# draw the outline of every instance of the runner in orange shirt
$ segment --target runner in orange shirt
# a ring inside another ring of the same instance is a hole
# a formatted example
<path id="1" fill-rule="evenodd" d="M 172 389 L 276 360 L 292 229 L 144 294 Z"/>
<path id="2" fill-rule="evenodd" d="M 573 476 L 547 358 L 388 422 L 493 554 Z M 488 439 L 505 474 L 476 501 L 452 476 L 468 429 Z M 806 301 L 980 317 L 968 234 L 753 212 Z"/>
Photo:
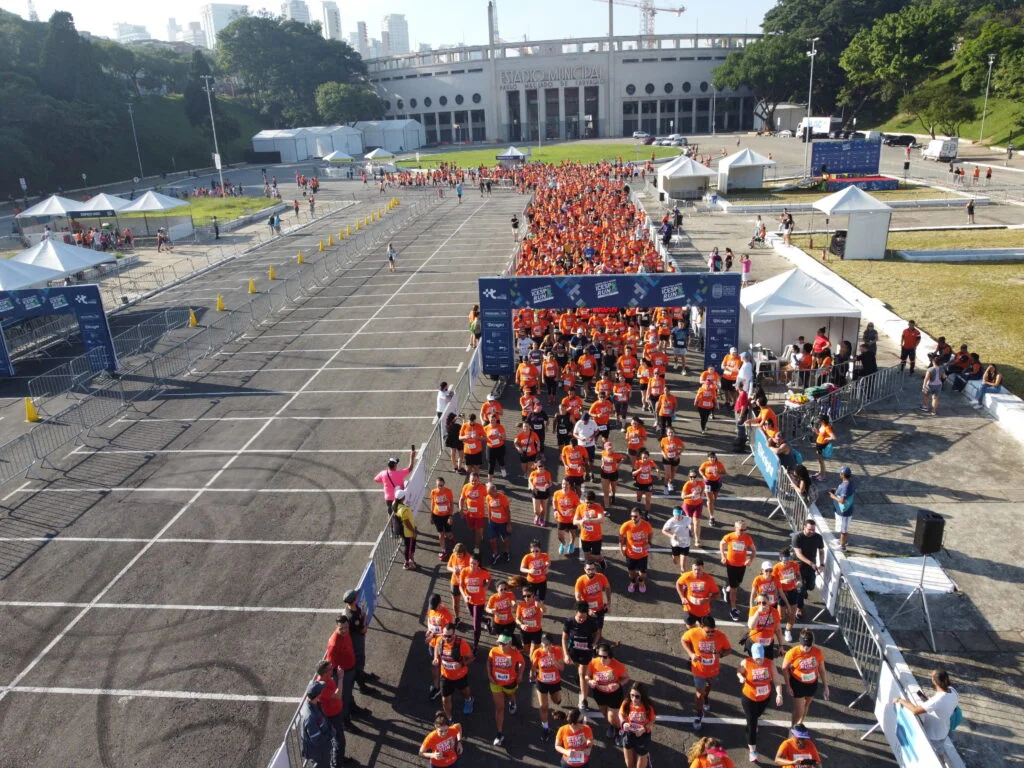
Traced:
<path id="1" fill-rule="evenodd" d="M 596 644 L 596 656 L 589 662 L 586 672 L 588 688 L 593 695 L 601 713 L 608 723 L 606 734 L 607 739 L 614 738 L 619 727 L 619 708 L 625 698 L 623 688 L 630 680 L 627 667 L 614 658 L 611 644 L 606 641 L 601 641 Z"/>
<path id="2" fill-rule="evenodd" d="M 588 490 L 584 495 L 583 501 L 577 508 L 574 515 L 574 523 L 580 531 L 580 560 L 597 563 L 603 572 L 606 567 L 605 560 L 601 553 L 603 534 L 602 525 L 605 515 L 605 509 L 596 502 L 596 495 L 594 491 Z"/>
<path id="3" fill-rule="evenodd" d="M 502 632 L 497 636 L 497 645 L 490 650 L 488 657 L 488 670 L 489 684 L 495 709 L 496 735 L 492 743 L 496 746 L 501 746 L 505 740 L 503 730 L 506 705 L 510 714 L 515 714 L 517 710 L 516 694 L 525 668 L 523 656 L 512 644 L 514 638 L 509 634 Z"/>
<path id="4" fill-rule="evenodd" d="M 749 612 L 747 623 L 748 633 L 743 646 L 747 648 L 754 644 L 759 644 L 763 646 L 766 658 L 773 660 L 781 653 L 782 646 L 781 625 L 781 615 L 777 607 L 770 604 L 767 597 L 759 596 L 754 600 Z"/>
<path id="5" fill-rule="evenodd" d="M 524 360 L 517 368 L 515 379 L 516 383 L 523 392 L 530 388 L 535 393 L 540 383 L 541 373 L 539 369 L 528 360 Z"/>
<path id="6" fill-rule="evenodd" d="M 609 441 L 604 443 L 602 452 L 599 458 L 604 507 L 608 508 L 615 503 L 620 462 L 626 457 L 622 454 L 615 452 L 611 442 Z"/>
<path id="7" fill-rule="evenodd" d="M 697 470 L 706 484 L 706 495 L 709 513 L 709 524 L 714 528 L 717 524 L 715 517 L 715 504 L 722 487 L 723 479 L 727 474 L 725 466 L 717 457 L 715 451 L 709 451 L 706 455 L 706 459 Z"/>
<path id="8" fill-rule="evenodd" d="M 456 765 L 463 751 L 462 742 L 462 726 L 458 724 L 449 724 L 448 716 L 443 711 L 439 711 L 434 717 L 434 728 L 423 741 L 419 750 L 419 756 L 429 759 L 432 768 L 449 768 Z"/>
<path id="9" fill-rule="evenodd" d="M 459 582 L 460 592 L 472 617 L 474 636 L 474 654 L 478 648 L 484 620 L 488 586 L 491 582 L 491 575 L 481 567 L 478 554 L 474 552 L 469 555 L 469 565 L 459 571 Z"/>
<path id="10" fill-rule="evenodd" d="M 728 755 L 720 740 L 710 737 L 703 737 L 693 744 L 688 751 L 686 756 L 689 761 L 689 768 L 735 768 L 733 761 Z"/>
<path id="11" fill-rule="evenodd" d="M 550 556 L 542 550 L 541 542 L 537 539 L 533 539 L 529 545 L 529 552 L 523 557 L 519 570 L 525 577 L 537 596 L 537 600 L 543 609 L 546 598 L 548 572 L 550 567 Z"/>
<path id="12" fill-rule="evenodd" d="M 497 583 L 495 593 L 489 596 L 484 612 L 490 617 L 492 635 L 506 634 L 514 634 L 515 626 L 515 612 L 516 602 L 514 593 L 509 582 L 504 580 Z"/>
<path id="13" fill-rule="evenodd" d="M 636 500 L 637 504 L 643 502 L 646 513 L 650 515 L 652 490 L 655 478 L 661 475 L 651 458 L 646 448 L 641 448 L 632 473 L 636 486 Z"/>
<path id="14" fill-rule="evenodd" d="M 454 622 L 451 612 L 442 604 L 442 598 L 440 594 L 433 594 L 430 599 L 426 619 L 426 628 L 425 637 L 429 656 L 432 661 L 434 657 L 434 648 L 440 640 L 444 627 Z M 440 697 L 440 668 L 432 665 L 432 683 L 429 689 L 429 695 L 432 700 Z"/>
<path id="15" fill-rule="evenodd" d="M 560 765 L 566 768 L 581 768 L 589 763 L 590 755 L 593 744 L 593 736 L 591 727 L 587 725 L 579 708 L 574 708 L 567 714 L 567 723 L 559 728 L 555 738 L 555 749 L 562 757 Z"/>
<path id="16" fill-rule="evenodd" d="M 581 418 L 583 411 L 584 403 L 574 390 L 566 394 L 559 404 L 565 406 L 572 418 L 574 423 Z"/>
<path id="17" fill-rule="evenodd" d="M 647 431 L 639 417 L 634 416 L 631 421 L 630 425 L 626 430 L 626 439 L 627 453 L 630 457 L 631 465 L 634 468 L 641 449 L 645 448 L 647 437 Z"/>
<path id="18" fill-rule="evenodd" d="M 598 429 L 597 434 L 597 438 L 599 441 L 607 439 L 610 431 L 610 422 L 615 410 L 615 407 L 610 398 L 610 394 L 606 392 L 600 392 L 597 399 L 590 407 L 589 412 Z"/>
<path id="19" fill-rule="evenodd" d="M 619 531 L 619 542 L 620 550 L 626 560 L 629 582 L 626 592 L 633 593 L 638 588 L 641 593 L 647 593 L 646 583 L 650 542 L 653 531 L 650 523 L 645 520 L 640 507 L 633 507 L 630 512 L 630 519 L 621 525 Z"/>
<path id="20" fill-rule="evenodd" d="M 674 491 L 673 481 L 685 447 L 684 441 L 676 435 L 672 427 L 668 426 L 664 432 L 664 436 L 660 441 L 663 468 L 665 480 L 665 495 L 668 495 Z"/>
<path id="21" fill-rule="evenodd" d="M 542 621 L 544 613 L 544 606 L 536 601 L 535 585 L 528 583 L 522 586 L 522 599 L 516 603 L 515 612 L 515 621 L 521 632 L 523 647 L 527 656 L 540 646 L 542 631 Z M 522 577 L 513 577 L 517 584 L 521 584 Z"/>
<path id="22" fill-rule="evenodd" d="M 632 391 L 632 387 L 620 373 L 616 381 L 613 386 L 612 395 L 616 418 L 621 431 L 625 434 L 627 427 L 627 418 L 629 405 Z"/>
<path id="23" fill-rule="evenodd" d="M 462 543 L 456 543 L 447 563 L 447 570 L 452 574 L 450 578 L 450 589 L 452 597 L 454 620 L 456 624 L 460 623 L 460 610 L 461 596 L 460 581 L 461 571 L 469 565 L 470 553 Z"/>
<path id="24" fill-rule="evenodd" d="M 586 449 L 580 446 L 577 437 L 571 437 L 569 445 L 564 447 L 561 452 L 561 456 L 564 469 L 564 478 L 568 480 L 577 492 L 581 490 L 588 463 L 588 455 Z"/>
<path id="25" fill-rule="evenodd" d="M 616 367 L 626 383 L 632 385 L 637 373 L 639 365 L 639 360 L 633 353 L 633 348 L 630 346 L 625 346 L 622 354 L 618 359 L 616 363 Z"/>
<path id="26" fill-rule="evenodd" d="M 686 622 L 689 627 L 696 626 L 701 618 L 710 614 L 712 599 L 721 592 L 714 579 L 704 569 L 705 564 L 702 558 L 693 558 L 690 571 L 680 575 L 676 582 L 676 590 L 686 616 Z"/>
<path id="27" fill-rule="evenodd" d="M 834 444 L 835 434 L 830 422 L 830 418 L 827 414 L 823 414 L 819 417 L 820 421 L 817 431 L 815 442 L 815 447 L 819 469 L 819 472 L 812 477 L 817 480 L 821 480 L 825 478 L 826 468 L 824 455 L 828 445 Z"/>
<path id="28" fill-rule="evenodd" d="M 751 607 L 757 597 L 765 597 L 771 606 L 779 608 L 782 616 L 787 616 L 789 609 L 788 599 L 778 578 L 773 571 L 773 564 L 766 560 L 762 562 L 760 574 L 754 577 L 751 588 Z"/>
<path id="29" fill-rule="evenodd" d="M 775 764 L 779 766 L 801 766 L 801 768 L 819 768 L 821 764 L 820 754 L 811 740 L 809 731 L 802 725 L 797 725 L 790 729 L 790 738 L 786 739 L 779 747 L 775 759 Z"/>
<path id="30" fill-rule="evenodd" d="M 700 547 L 700 530 L 702 513 L 707 490 L 705 481 L 699 475 L 697 469 L 689 469 L 688 479 L 683 485 L 681 496 L 684 515 L 690 520 L 694 547 Z"/>
<path id="31" fill-rule="evenodd" d="M 772 576 L 779 585 L 779 590 L 787 606 L 786 622 L 784 632 L 784 642 L 792 642 L 792 628 L 797 619 L 799 592 L 801 583 L 799 562 L 794 559 L 792 547 L 786 546 L 780 551 L 779 560 L 772 568 Z"/>
<path id="32" fill-rule="evenodd" d="M 577 529 L 574 523 L 575 512 L 580 503 L 579 495 L 568 478 L 564 478 L 560 489 L 555 491 L 553 500 L 559 543 L 559 554 L 569 555 L 574 554 Z"/>
<path id="33" fill-rule="evenodd" d="M 667 384 L 655 405 L 655 409 L 658 421 L 658 430 L 663 435 L 667 433 L 672 427 L 673 418 L 677 408 L 677 398 L 671 392 Z"/>
<path id="34" fill-rule="evenodd" d="M 469 414 L 468 419 L 461 427 L 459 437 L 463 444 L 463 453 L 467 470 L 471 472 L 479 470 L 482 465 L 485 440 L 486 436 L 483 427 L 477 422 L 475 414 Z"/>
<path id="35" fill-rule="evenodd" d="M 653 368 L 648 382 L 646 391 L 647 409 L 654 413 L 656 418 L 657 430 L 661 432 L 660 419 L 657 419 L 658 414 L 656 406 L 661 396 L 666 391 L 666 382 L 663 374 Z"/>
<path id="36" fill-rule="evenodd" d="M 480 422 L 483 424 L 489 424 L 491 415 L 495 415 L 501 418 L 503 414 L 503 407 L 494 394 L 487 394 L 485 402 L 481 405 L 480 412 Z"/>
<path id="37" fill-rule="evenodd" d="M 789 688 L 789 693 L 793 700 L 792 725 L 803 725 L 820 680 L 822 684 L 824 700 L 830 700 L 830 692 L 827 678 L 824 655 L 820 649 L 814 645 L 814 635 L 810 630 L 805 629 L 800 632 L 799 643 L 786 653 L 782 666 L 782 674 L 786 678 Z"/>
<path id="38" fill-rule="evenodd" d="M 706 434 L 707 424 L 709 418 L 713 419 L 715 409 L 717 401 L 717 390 L 709 381 L 701 384 L 697 392 L 694 400 L 694 404 L 699 414 L 701 429 L 701 434 Z"/>
<path id="39" fill-rule="evenodd" d="M 541 633 L 540 645 L 530 653 L 531 671 L 531 679 L 535 681 L 542 728 L 542 741 L 551 740 L 550 717 L 550 702 L 561 706 L 561 677 L 565 667 L 565 661 L 562 649 L 557 643 L 555 637 L 549 633 Z"/>
<path id="40" fill-rule="evenodd" d="M 722 360 L 721 386 L 727 402 L 730 407 L 734 405 L 737 395 L 736 384 L 741 366 L 742 366 L 742 361 L 735 347 L 732 347 Z"/>
<path id="41" fill-rule="evenodd" d="M 619 719 L 621 726 L 621 742 L 627 768 L 648 768 L 651 731 L 656 718 L 655 709 L 644 685 L 639 682 L 634 682 L 629 686 L 628 697 L 619 707 Z"/>
<path id="42" fill-rule="evenodd" d="M 495 469 L 500 469 L 501 477 L 508 477 L 505 465 L 506 443 L 506 432 L 497 415 L 492 415 L 489 422 L 484 430 L 486 446 L 488 473 L 488 481 L 494 481 Z"/>
<path id="43" fill-rule="evenodd" d="M 476 657 L 466 641 L 456 636 L 454 624 L 448 624 L 443 629 L 441 640 L 436 643 L 433 664 L 440 668 L 441 680 L 441 692 L 443 712 L 448 722 L 452 718 L 452 695 L 457 690 L 464 698 L 464 714 L 472 714 L 474 702 L 467 674 Z"/>
<path id="44" fill-rule="evenodd" d="M 735 621 L 739 621 L 741 614 L 737 606 L 737 594 L 744 582 L 746 569 L 756 556 L 756 547 L 752 539 L 747 532 L 749 527 L 745 521 L 737 520 L 734 524 L 734 531 L 727 534 L 720 541 L 719 548 L 721 563 L 726 566 L 727 574 L 727 590 L 730 607 L 730 616 Z"/>
<path id="45" fill-rule="evenodd" d="M 746 719 L 746 731 L 749 761 L 755 764 L 760 759 L 757 750 L 758 720 L 766 711 L 773 685 L 776 691 L 776 706 L 781 707 L 783 702 L 782 679 L 778 673 L 773 660 L 767 657 L 763 646 L 755 644 L 750 647 L 750 656 L 741 660 L 737 670 L 737 678 L 742 687 L 741 701 Z"/>
<path id="46" fill-rule="evenodd" d="M 541 371 L 545 389 L 547 396 L 548 404 L 554 404 L 558 389 L 560 369 L 558 362 L 554 355 L 550 347 L 545 353 L 541 366 Z"/>
<path id="47" fill-rule="evenodd" d="M 696 707 L 696 716 L 693 721 L 693 727 L 696 732 L 701 729 L 705 712 L 710 706 L 710 696 L 714 684 L 720 673 L 720 661 L 731 652 L 731 645 L 723 632 L 716 630 L 714 617 L 706 615 L 701 618 L 699 627 L 692 627 L 683 634 L 681 642 L 685 653 L 689 655 L 696 693 L 695 701 Z"/>
<path id="48" fill-rule="evenodd" d="M 534 516 L 534 525 L 545 527 L 550 506 L 553 481 L 550 473 L 545 467 L 543 459 L 537 462 L 536 467 L 529 475 L 528 484 L 532 496 Z"/>
<path id="49" fill-rule="evenodd" d="M 470 471 L 467 483 L 463 486 L 460 496 L 459 508 L 469 529 L 474 533 L 474 549 L 478 551 L 482 540 L 484 524 L 486 517 L 486 486 L 480 482 L 479 474 L 475 471 Z"/>
<path id="50" fill-rule="evenodd" d="M 576 581 L 574 587 L 574 596 L 577 601 L 586 602 L 591 616 L 595 619 L 599 630 L 595 639 L 595 643 L 600 639 L 603 633 L 604 618 L 610 609 L 612 595 L 610 583 L 605 575 L 598 572 L 596 563 L 591 561 L 584 564 L 584 573 Z"/>
<path id="51" fill-rule="evenodd" d="M 514 445 L 517 451 L 521 465 L 521 470 L 524 475 L 529 475 L 534 469 L 541 451 L 540 438 L 531 426 L 529 422 L 521 421 L 518 426 L 518 431 L 514 439 Z"/>
<path id="52" fill-rule="evenodd" d="M 497 564 L 500 558 L 502 562 L 508 563 L 510 559 L 511 518 L 510 505 L 507 495 L 497 486 L 490 481 L 486 487 L 485 505 L 487 510 L 489 539 L 491 552 L 491 565 Z M 500 541 L 503 551 L 499 557 L 498 548 Z"/>
<path id="53" fill-rule="evenodd" d="M 442 561 L 447 560 L 447 547 L 449 541 L 454 545 L 455 538 L 452 530 L 452 523 L 455 510 L 453 491 L 447 487 L 443 476 L 438 476 L 436 480 L 436 487 L 430 491 L 429 497 L 431 502 L 431 518 L 439 539 L 439 550 L 438 559 Z"/>

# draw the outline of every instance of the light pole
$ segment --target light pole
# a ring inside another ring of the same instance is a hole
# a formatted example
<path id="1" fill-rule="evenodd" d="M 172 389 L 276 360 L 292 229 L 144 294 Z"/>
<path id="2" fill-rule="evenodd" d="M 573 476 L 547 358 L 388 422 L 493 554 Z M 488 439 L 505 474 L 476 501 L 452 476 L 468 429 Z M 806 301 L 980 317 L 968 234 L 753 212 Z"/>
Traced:
<path id="1" fill-rule="evenodd" d="M 812 133 L 811 125 L 812 109 L 812 99 L 814 67 L 815 58 L 818 52 L 816 44 L 820 39 L 820 37 L 811 38 L 811 50 L 806 53 L 811 59 L 807 111 L 807 118 L 804 129 L 805 149 L 805 156 L 804 160 L 806 177 L 810 177 L 810 148 Z"/>
<path id="2" fill-rule="evenodd" d="M 134 121 L 133 110 L 133 106 L 130 102 L 127 104 L 132 128 L 134 142 L 136 150 L 139 169 L 139 177 L 144 179 L 143 165 L 142 167 L 141 155 Z"/>
<path id="3" fill-rule="evenodd" d="M 983 142 L 984 134 L 984 127 L 985 123 L 991 78 L 993 66 L 996 55 L 990 53 L 988 56 L 988 62 L 989 62 L 985 96 L 983 110 L 983 114 L 981 124 L 981 130 L 979 138 L 979 143 Z"/>
<path id="4" fill-rule="evenodd" d="M 711 134 L 714 135 L 716 134 L 716 99 L 717 89 L 712 85 L 712 98 L 711 121 Z"/>
<path id="5" fill-rule="evenodd" d="M 216 164 L 219 176 L 220 184 L 220 193 L 223 198 L 224 195 L 224 188 L 222 168 L 222 163 L 219 151 L 215 127 L 214 113 L 212 106 L 212 88 L 211 81 L 213 77 L 208 75 L 201 76 L 204 81 L 204 89 L 207 94 L 211 120 L 211 126 L 214 145 Z"/>

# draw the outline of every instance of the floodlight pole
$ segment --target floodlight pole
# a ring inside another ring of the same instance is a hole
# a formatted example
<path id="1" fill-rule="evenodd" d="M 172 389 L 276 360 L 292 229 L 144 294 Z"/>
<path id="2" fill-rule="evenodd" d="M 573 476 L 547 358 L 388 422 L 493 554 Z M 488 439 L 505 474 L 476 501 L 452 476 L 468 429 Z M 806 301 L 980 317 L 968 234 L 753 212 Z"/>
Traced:
<path id="1" fill-rule="evenodd" d="M 805 141 L 805 156 L 804 161 L 806 178 L 810 178 L 810 149 L 811 139 L 813 132 L 811 127 L 813 82 L 815 58 L 818 52 L 816 44 L 820 39 L 820 37 L 811 38 L 811 51 L 806 53 L 811 59 L 808 97 L 807 106 L 807 120 L 804 129 L 805 133 L 804 137 Z"/>
<path id="2" fill-rule="evenodd" d="M 223 164 L 219 151 L 215 126 L 214 114 L 212 106 L 212 87 L 210 81 L 214 78 L 209 75 L 204 75 L 200 77 L 204 80 L 204 90 L 206 91 L 211 120 L 211 124 L 215 153 L 217 159 L 218 171 L 220 183 L 220 194 L 222 198 L 225 194 L 222 168 Z"/>
<path id="3" fill-rule="evenodd" d="M 981 129 L 979 139 L 979 143 L 983 142 L 985 121 L 986 120 L 987 106 L 993 66 L 996 55 L 990 53 L 988 56 L 988 62 L 989 62 L 986 88 L 981 125 Z"/>
<path id="4" fill-rule="evenodd" d="M 137 157 L 139 169 L 139 177 L 144 179 L 144 175 L 139 146 L 133 114 L 133 106 L 130 101 L 127 105 L 130 118 Z"/>

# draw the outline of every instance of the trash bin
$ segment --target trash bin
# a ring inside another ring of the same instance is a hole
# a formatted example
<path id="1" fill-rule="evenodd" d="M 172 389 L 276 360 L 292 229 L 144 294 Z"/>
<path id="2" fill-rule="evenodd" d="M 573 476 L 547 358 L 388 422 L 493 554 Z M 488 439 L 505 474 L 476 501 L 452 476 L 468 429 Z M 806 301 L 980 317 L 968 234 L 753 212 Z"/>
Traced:
<path id="1" fill-rule="evenodd" d="M 847 235 L 847 230 L 836 230 L 831 240 L 829 248 L 829 252 L 843 259 L 845 252 L 845 246 Z"/>
<path id="2" fill-rule="evenodd" d="M 659 202 L 664 202 L 665 200 L 665 192 L 661 191 L 660 193 L 659 191 Z"/>

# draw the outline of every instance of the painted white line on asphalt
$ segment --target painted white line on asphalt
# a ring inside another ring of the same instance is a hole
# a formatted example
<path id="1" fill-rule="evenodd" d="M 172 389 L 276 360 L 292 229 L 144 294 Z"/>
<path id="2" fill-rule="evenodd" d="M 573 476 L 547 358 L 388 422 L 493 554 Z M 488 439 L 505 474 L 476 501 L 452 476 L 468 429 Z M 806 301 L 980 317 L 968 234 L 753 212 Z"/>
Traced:
<path id="1" fill-rule="evenodd" d="M 380 488 L 353 489 L 349 488 L 302 488 L 286 489 L 258 488 L 186 487 L 177 487 L 115 486 L 113 487 L 89 487 L 55 488 L 42 487 L 22 489 L 16 492 L 21 494 L 52 493 L 195 493 L 201 491 L 205 493 L 232 493 L 289 494 L 369 494 L 380 493 Z M 237 455 L 245 455 L 240 450 Z"/>
<path id="2" fill-rule="evenodd" d="M 314 324 L 319 323 L 350 322 L 365 321 L 370 318 L 360 317 L 358 318 L 332 318 L 301 320 L 278 320 L 272 326 L 291 324 L 308 323 Z M 379 321 L 410 320 L 451 319 L 466 319 L 464 314 L 457 315 L 439 315 L 405 316 L 390 316 L 383 318 L 374 318 Z"/>
<path id="3" fill-rule="evenodd" d="M 244 540 L 222 539 L 182 538 L 165 537 L 159 540 L 158 544 L 201 544 L 224 545 L 265 546 L 324 546 L 329 547 L 352 546 L 373 546 L 377 541 L 329 541 L 307 540 Z M 128 537 L 79 537 L 59 535 L 55 536 L 25 537 L 0 537 L 0 542 L 36 542 L 59 543 L 145 543 L 149 539 Z"/>
<path id="4" fill-rule="evenodd" d="M 123 423 L 193 422 L 248 421 L 279 420 L 318 421 L 373 420 L 387 421 L 402 420 L 415 420 L 432 419 L 437 417 L 431 415 L 413 416 L 395 415 L 381 416 L 275 416 L 219 417 L 160 417 L 129 419 L 121 419 Z"/>
<path id="5" fill-rule="evenodd" d="M 289 349 L 267 350 L 239 350 L 228 352 L 218 352 L 214 355 L 228 357 L 233 355 L 250 354 L 267 354 L 271 355 L 313 353 L 335 352 L 335 349 Z M 411 347 L 389 347 L 357 348 L 343 350 L 349 352 L 368 352 L 413 350 L 417 351 L 428 350 L 452 350 L 465 349 L 461 346 L 415 346 Z"/>
<path id="6" fill-rule="evenodd" d="M 205 376 L 211 376 L 219 374 L 239 374 L 285 372 L 312 372 L 319 369 L 308 367 L 282 368 L 264 368 L 249 369 L 213 369 L 201 372 L 194 369 L 189 374 L 200 373 Z M 326 367 L 323 371 L 352 371 L 391 370 L 451 370 L 452 366 L 400 365 L 402 366 L 344 366 Z"/>
<path id="7" fill-rule="evenodd" d="M 163 398 L 186 398 L 266 396 L 301 395 L 346 394 L 381 394 L 406 393 L 435 393 L 436 389 L 383 389 L 381 390 L 317 390 L 297 391 L 263 390 L 241 391 L 234 390 L 228 391 L 189 393 L 162 393 Z"/>
<path id="8" fill-rule="evenodd" d="M 639 617 L 631 616 L 616 616 L 604 615 L 604 623 L 633 623 L 675 625 L 686 625 L 686 618 Z M 794 624 L 794 628 L 801 629 L 836 629 L 836 625 L 825 623 Z M 722 620 L 716 619 L 716 627 L 746 627 L 747 623 L 742 621 Z"/>
<path id="9" fill-rule="evenodd" d="M 154 611 L 193 611 L 216 612 L 259 613 L 331 614 L 337 615 L 345 609 L 343 608 L 279 607 L 209 605 L 125 603 L 109 603 L 105 602 L 95 603 L 51 601 L 30 601 L 0 600 L 0 607 L 39 608 L 71 608 L 116 609 Z"/>
<path id="10" fill-rule="evenodd" d="M 117 454 L 230 454 L 235 453 L 237 449 L 157 449 L 153 450 L 131 449 L 86 449 L 80 445 L 70 455 Z M 392 455 L 406 449 L 401 448 L 391 449 L 248 449 L 243 452 L 248 455 L 258 455 L 262 454 L 273 455 L 314 454 L 379 454 Z"/>
<path id="11" fill-rule="evenodd" d="M 217 693 L 171 690 L 133 689 L 103 689 L 13 685 L 0 688 L 0 698 L 8 693 L 53 694 L 64 696 L 72 695 L 89 696 L 109 696 L 121 698 L 146 698 L 241 702 L 286 704 L 295 707 L 299 701 L 299 696 L 280 696 L 250 695 L 239 693 Z"/>
<path id="12" fill-rule="evenodd" d="M 875 726 L 869 723 L 847 723 L 836 721 L 806 721 L 805 726 L 813 732 L 834 731 L 853 731 L 866 732 Z M 705 725 L 721 725 L 744 726 L 747 721 L 743 718 L 713 717 L 705 716 L 701 722 Z M 657 722 L 692 724 L 693 717 L 670 715 L 658 715 Z M 766 719 L 760 719 L 758 724 L 762 727 L 769 726 L 788 730 L 791 725 L 790 721 Z"/>
<path id="13" fill-rule="evenodd" d="M 464 362 L 460 362 L 457 368 L 456 369 L 456 373 L 460 373 L 461 372 L 464 365 Z"/>
<path id="14" fill-rule="evenodd" d="M 245 335 L 241 338 L 252 341 L 272 338 L 293 339 L 304 337 L 334 337 L 351 335 L 351 332 L 305 332 L 302 331 L 290 334 L 275 334 Z M 396 331 L 368 331 L 363 335 L 370 336 L 374 335 L 397 334 L 403 335 L 412 334 L 434 334 L 455 333 L 466 334 L 466 329 L 411 329 Z"/>
<path id="15" fill-rule="evenodd" d="M 1 501 L 6 502 L 10 498 L 19 493 L 25 488 L 29 486 L 31 482 L 30 480 L 27 480 L 18 488 L 12 491 L 5 495 Z"/>
<path id="16" fill-rule="evenodd" d="M 368 306 L 346 304 L 345 306 L 333 307 L 296 307 L 288 309 L 290 312 L 305 311 L 329 312 L 336 311 L 342 311 L 350 309 L 364 309 L 371 308 L 372 304 Z M 400 308 L 415 307 L 437 307 L 437 302 L 425 302 L 423 303 L 397 303 L 391 306 Z M 356 293 L 347 298 L 359 298 L 365 295 Z M 381 319 L 395 319 L 390 316 Z M 72 359 L 70 357 L 62 359 Z"/>

